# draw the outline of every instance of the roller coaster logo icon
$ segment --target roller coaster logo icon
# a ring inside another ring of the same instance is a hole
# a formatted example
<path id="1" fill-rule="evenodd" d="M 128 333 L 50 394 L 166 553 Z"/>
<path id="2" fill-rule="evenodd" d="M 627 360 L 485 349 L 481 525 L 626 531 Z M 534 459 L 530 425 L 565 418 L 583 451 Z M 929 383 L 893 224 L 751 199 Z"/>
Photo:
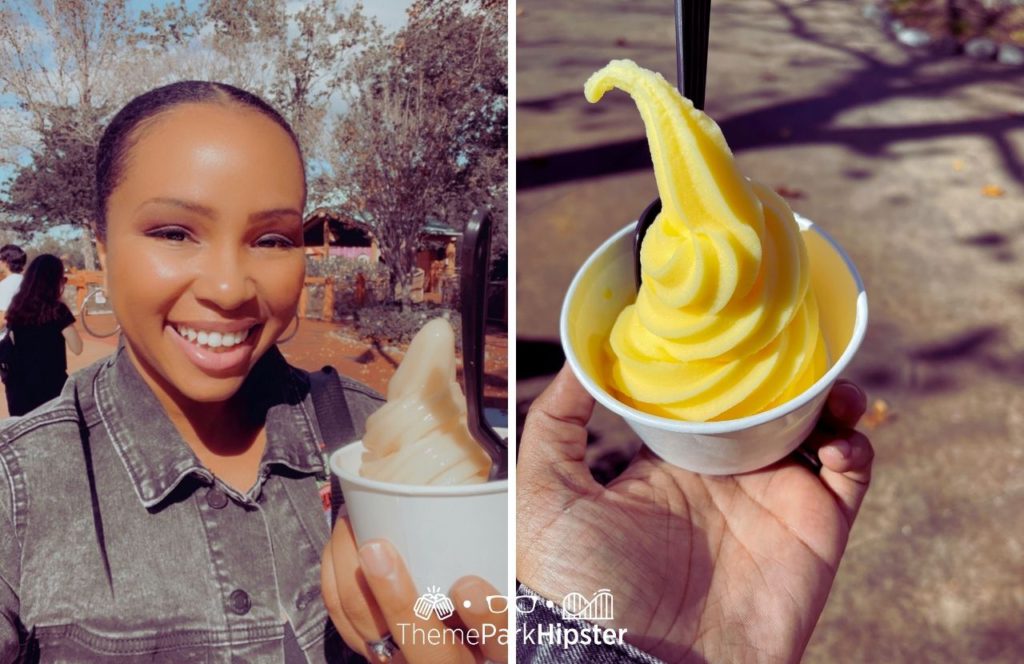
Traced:
<path id="1" fill-rule="evenodd" d="M 614 620 L 614 605 L 612 593 L 607 589 L 600 589 L 588 600 L 583 594 L 576 592 L 570 593 L 563 598 L 561 610 L 563 619 L 581 619 L 591 621 Z"/>

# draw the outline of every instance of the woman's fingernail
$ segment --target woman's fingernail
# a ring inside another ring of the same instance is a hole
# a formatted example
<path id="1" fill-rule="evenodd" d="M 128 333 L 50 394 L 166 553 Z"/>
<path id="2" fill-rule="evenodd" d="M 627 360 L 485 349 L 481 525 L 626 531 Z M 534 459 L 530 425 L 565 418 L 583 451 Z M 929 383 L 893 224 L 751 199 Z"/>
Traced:
<path id="1" fill-rule="evenodd" d="M 395 567 L 394 560 L 388 548 L 382 541 L 370 541 L 359 548 L 358 555 L 362 566 L 365 572 L 371 575 L 379 577 L 385 577 L 392 573 Z"/>
<path id="2" fill-rule="evenodd" d="M 844 459 L 849 459 L 851 452 L 851 448 L 849 442 L 843 438 L 829 443 L 828 447 L 835 451 L 833 453 Z"/>

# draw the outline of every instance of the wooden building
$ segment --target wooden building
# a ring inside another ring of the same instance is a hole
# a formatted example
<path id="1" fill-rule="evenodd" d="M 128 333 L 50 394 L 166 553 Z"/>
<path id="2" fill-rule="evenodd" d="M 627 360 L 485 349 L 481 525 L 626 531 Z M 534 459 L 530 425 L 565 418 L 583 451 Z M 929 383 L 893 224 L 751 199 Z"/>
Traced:
<path id="1" fill-rule="evenodd" d="M 363 222 L 347 217 L 327 208 L 318 208 L 306 218 L 303 227 L 306 255 L 315 260 L 327 257 L 338 256 L 372 264 L 383 261 L 378 243 L 371 229 Z M 443 291 L 446 283 L 451 283 L 457 272 L 457 242 L 461 235 L 460 231 L 436 222 L 429 222 L 421 232 L 413 277 L 413 301 L 443 301 Z"/>

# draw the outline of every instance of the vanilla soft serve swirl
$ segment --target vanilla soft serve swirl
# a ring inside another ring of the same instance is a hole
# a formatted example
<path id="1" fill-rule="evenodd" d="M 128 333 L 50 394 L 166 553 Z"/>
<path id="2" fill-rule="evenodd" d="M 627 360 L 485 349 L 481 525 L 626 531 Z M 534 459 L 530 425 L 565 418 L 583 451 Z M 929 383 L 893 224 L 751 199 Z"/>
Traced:
<path id="1" fill-rule="evenodd" d="M 490 459 L 468 431 L 466 420 L 466 400 L 456 380 L 455 341 L 454 333 L 448 321 L 438 318 L 427 323 L 414 337 L 401 364 L 387 386 L 387 403 L 367 419 L 361 475 L 374 480 L 415 485 L 448 485 L 484 482 L 488 476 Z"/>
<path id="2" fill-rule="evenodd" d="M 644 238 L 641 254 L 643 282 L 634 305 L 626 306 L 614 324 L 609 341 L 612 362 L 608 380 L 613 391 L 628 404 L 653 414 L 691 421 L 731 419 L 752 415 L 785 402 L 807 389 L 828 368 L 827 350 L 819 328 L 817 303 L 809 282 L 808 256 L 800 230 L 787 204 L 772 190 L 741 175 L 719 127 L 659 75 L 626 60 L 616 60 L 591 76 L 585 87 L 586 98 L 593 103 L 614 87 L 633 97 L 645 124 L 662 210 Z"/>

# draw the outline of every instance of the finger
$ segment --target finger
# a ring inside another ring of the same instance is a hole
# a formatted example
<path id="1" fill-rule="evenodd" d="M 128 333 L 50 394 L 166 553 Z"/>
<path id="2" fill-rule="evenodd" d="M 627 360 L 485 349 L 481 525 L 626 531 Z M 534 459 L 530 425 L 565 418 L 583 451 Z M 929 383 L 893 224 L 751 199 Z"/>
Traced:
<path id="1" fill-rule="evenodd" d="M 371 540 L 363 544 L 358 553 L 361 567 L 395 641 L 399 645 L 406 660 L 412 663 L 426 662 L 440 664 L 467 664 L 475 659 L 466 647 L 447 639 L 431 639 L 423 635 L 434 633 L 443 635 L 444 625 L 436 610 L 429 611 L 427 620 L 416 616 L 414 612 L 418 596 L 415 586 L 404 564 L 391 544 L 383 540 Z"/>
<path id="2" fill-rule="evenodd" d="M 844 430 L 820 447 L 818 453 L 823 465 L 820 474 L 821 479 L 837 498 L 850 524 L 854 521 L 869 487 L 874 456 L 874 450 L 868 438 L 861 433 L 853 430 Z"/>
<path id="3" fill-rule="evenodd" d="M 497 590 L 482 578 L 474 576 L 460 578 L 453 586 L 450 595 L 459 616 L 468 629 L 473 630 L 482 637 L 479 642 L 481 653 L 490 661 L 503 663 L 508 661 L 508 626 L 509 612 L 493 613 L 488 608 L 487 597 L 499 594 Z"/>
<path id="4" fill-rule="evenodd" d="M 388 633 L 388 624 L 376 602 L 372 591 L 361 569 L 354 535 L 348 520 L 341 517 L 336 523 L 326 549 L 329 554 L 331 573 L 341 612 L 357 634 L 364 647 L 366 642 L 378 640 Z"/>
<path id="5" fill-rule="evenodd" d="M 842 427 L 851 428 L 855 426 L 866 410 L 867 400 L 865 393 L 853 382 L 846 380 L 839 380 L 832 388 L 827 399 L 825 412 L 827 420 Z"/>
<path id="6" fill-rule="evenodd" d="M 321 593 L 330 618 L 336 629 L 350 648 L 365 658 L 369 657 L 365 641 L 345 614 L 342 608 L 341 602 L 334 573 L 333 563 L 331 559 L 331 546 L 329 541 L 323 552 L 321 564 Z"/>
<path id="7" fill-rule="evenodd" d="M 567 363 L 552 382 L 532 404 L 525 422 L 520 451 L 520 460 L 546 459 L 548 463 L 554 460 L 582 461 L 585 453 L 587 433 L 585 427 L 592 414 L 595 402 L 579 383 Z"/>

